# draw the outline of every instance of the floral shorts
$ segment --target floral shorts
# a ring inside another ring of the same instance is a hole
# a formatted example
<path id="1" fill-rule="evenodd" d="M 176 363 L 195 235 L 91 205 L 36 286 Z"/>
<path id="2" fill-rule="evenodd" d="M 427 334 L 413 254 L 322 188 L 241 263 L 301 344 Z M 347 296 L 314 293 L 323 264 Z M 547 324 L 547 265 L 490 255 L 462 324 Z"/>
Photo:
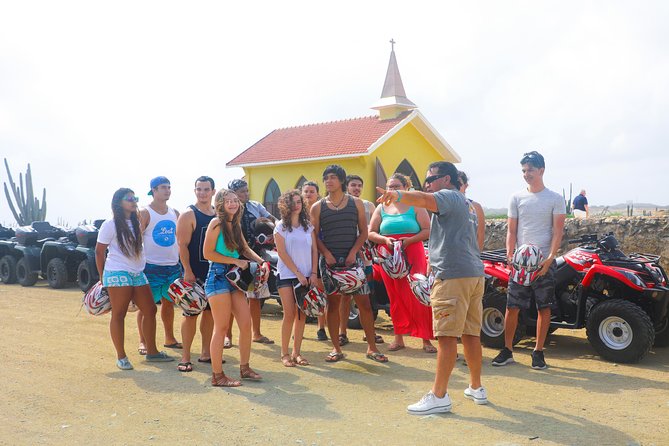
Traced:
<path id="1" fill-rule="evenodd" d="M 103 273 L 102 283 L 104 287 L 125 287 L 127 286 L 138 287 L 149 284 L 147 277 L 143 272 L 136 273 L 125 271 L 112 271 L 104 270 Z"/>

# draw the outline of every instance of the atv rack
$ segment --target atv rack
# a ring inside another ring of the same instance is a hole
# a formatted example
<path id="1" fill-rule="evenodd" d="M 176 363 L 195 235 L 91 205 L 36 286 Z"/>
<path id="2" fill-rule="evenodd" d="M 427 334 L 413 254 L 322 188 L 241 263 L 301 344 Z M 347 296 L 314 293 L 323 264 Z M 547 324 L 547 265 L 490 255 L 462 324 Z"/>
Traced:
<path id="1" fill-rule="evenodd" d="M 480 253 L 480 258 L 487 261 L 505 263 L 507 262 L 506 249 L 497 249 L 499 250 L 484 251 Z"/>

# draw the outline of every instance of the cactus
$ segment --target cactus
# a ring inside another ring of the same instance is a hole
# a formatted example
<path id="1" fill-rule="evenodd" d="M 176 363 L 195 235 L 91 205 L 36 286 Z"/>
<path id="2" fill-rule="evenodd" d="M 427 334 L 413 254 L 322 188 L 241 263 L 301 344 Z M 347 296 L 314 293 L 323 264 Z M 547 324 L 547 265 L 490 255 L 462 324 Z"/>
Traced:
<path id="1" fill-rule="evenodd" d="M 11 211 L 18 225 L 28 225 L 35 221 L 44 221 L 46 216 L 46 188 L 43 189 L 41 207 L 39 200 L 34 196 L 31 169 L 28 163 L 25 179 L 25 186 L 24 188 L 23 174 L 20 172 L 19 181 L 19 187 L 14 183 L 6 157 L 4 161 L 12 194 L 10 194 L 7 183 L 4 183 L 4 190 L 7 201 Z M 16 204 L 12 200 L 12 196 Z"/>
<path id="2" fill-rule="evenodd" d="M 565 203 L 566 210 L 566 214 L 570 214 L 571 213 L 572 193 L 572 183 L 570 183 L 570 188 L 569 200 L 566 199 L 565 190 L 563 187 L 562 191 L 563 199 Z"/>

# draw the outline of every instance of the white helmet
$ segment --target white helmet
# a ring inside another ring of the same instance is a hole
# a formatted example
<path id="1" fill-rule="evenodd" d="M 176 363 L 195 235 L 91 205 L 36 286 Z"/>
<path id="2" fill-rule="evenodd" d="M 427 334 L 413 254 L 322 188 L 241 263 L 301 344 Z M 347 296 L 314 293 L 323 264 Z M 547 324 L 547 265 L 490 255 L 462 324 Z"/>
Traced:
<path id="1" fill-rule="evenodd" d="M 396 240 L 393 244 L 393 249 L 390 256 L 384 253 L 384 260 L 380 263 L 385 272 L 393 279 L 404 279 L 409 273 L 410 267 L 407 261 L 406 256 L 402 247 L 402 241 Z"/>
<path id="2" fill-rule="evenodd" d="M 226 277 L 232 285 L 242 292 L 247 292 L 255 282 L 256 278 L 256 273 L 259 268 L 257 263 L 253 262 L 249 262 L 248 267 L 243 269 L 238 266 L 234 266 L 226 273 Z"/>
<path id="3" fill-rule="evenodd" d="M 540 270 L 544 257 L 539 247 L 529 244 L 523 244 L 516 249 L 512 259 L 510 280 L 524 286 L 530 286 L 532 282 L 536 279 L 537 275 Z"/>
<path id="4" fill-rule="evenodd" d="M 430 306 L 430 294 L 434 281 L 434 277 L 431 273 L 429 278 L 422 274 L 415 273 L 407 276 L 409 284 L 414 296 L 420 303 L 426 306 Z"/>
<path id="5" fill-rule="evenodd" d="M 100 281 L 99 281 L 94 285 L 84 294 L 83 301 L 83 305 L 88 313 L 95 316 L 103 315 L 111 311 L 111 302 L 107 291 Z"/>
<path id="6" fill-rule="evenodd" d="M 134 301 L 131 300 L 128 306 L 127 312 L 135 312 L 139 310 Z"/>
<path id="7" fill-rule="evenodd" d="M 340 267 L 328 268 L 328 273 L 339 291 L 340 292 L 346 294 L 351 294 L 363 287 L 366 277 L 363 268 L 358 265 L 342 268 Z"/>
<path id="8" fill-rule="evenodd" d="M 188 316 L 195 316 L 200 314 L 206 307 L 208 303 L 205 292 L 200 282 L 190 283 L 181 278 L 177 278 L 170 286 L 168 292 L 171 299 L 182 309 L 184 314 Z"/>
<path id="9" fill-rule="evenodd" d="M 307 317 L 314 317 L 323 316 L 325 308 L 327 304 L 327 297 L 324 292 L 315 286 L 313 286 L 308 289 L 301 285 L 294 288 L 295 299 L 298 307 Z"/>

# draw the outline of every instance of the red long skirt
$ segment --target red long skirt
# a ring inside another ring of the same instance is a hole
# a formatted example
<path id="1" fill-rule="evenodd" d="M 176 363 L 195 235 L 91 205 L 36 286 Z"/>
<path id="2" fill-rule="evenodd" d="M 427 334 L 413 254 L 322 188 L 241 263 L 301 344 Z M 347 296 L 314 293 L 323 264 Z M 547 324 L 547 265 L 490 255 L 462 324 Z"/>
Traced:
<path id="1" fill-rule="evenodd" d="M 395 334 L 400 335 L 408 335 L 423 339 L 433 339 L 432 312 L 431 308 L 423 305 L 416 299 L 411 290 L 407 278 L 401 279 L 394 279 L 388 276 L 381 266 L 374 264 L 374 278 L 378 280 L 378 276 L 382 279 L 389 297 L 391 317 Z M 422 242 L 417 242 L 410 245 L 405 249 L 408 261 L 411 266 L 411 273 L 425 274 L 427 269 L 427 263 Z M 409 237 L 413 234 L 387 235 L 392 239 Z"/>

